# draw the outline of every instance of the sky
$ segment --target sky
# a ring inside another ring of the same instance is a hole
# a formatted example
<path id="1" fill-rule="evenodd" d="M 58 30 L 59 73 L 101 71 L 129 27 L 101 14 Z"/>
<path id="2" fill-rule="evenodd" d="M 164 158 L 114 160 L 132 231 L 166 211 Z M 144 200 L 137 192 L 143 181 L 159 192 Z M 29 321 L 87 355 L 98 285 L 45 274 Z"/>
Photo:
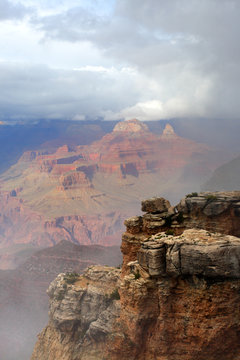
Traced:
<path id="1" fill-rule="evenodd" d="M 197 117 L 230 119 L 239 119 L 240 49 L 240 0 L 234 0 L 50 0 L 0 0 L 0 120 L 19 121 L 33 121 L 41 118 L 48 119 L 80 120 L 101 118 L 111 120 L 137 118 L 141 120 L 155 120 L 182 117 L 192 118 Z"/>

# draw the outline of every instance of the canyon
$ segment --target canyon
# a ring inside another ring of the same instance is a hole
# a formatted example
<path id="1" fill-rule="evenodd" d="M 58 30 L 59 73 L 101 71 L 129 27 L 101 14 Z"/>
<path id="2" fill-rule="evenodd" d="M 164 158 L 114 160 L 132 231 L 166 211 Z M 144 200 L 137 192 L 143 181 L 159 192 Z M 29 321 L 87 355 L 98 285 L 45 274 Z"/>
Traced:
<path id="1" fill-rule="evenodd" d="M 52 282 L 48 290 L 50 300 L 49 323 L 39 336 L 32 355 L 31 360 L 51 360 L 57 358 L 65 360 L 119 359 L 144 360 L 205 360 L 236 360 L 240 359 L 240 348 L 239 344 L 240 324 L 239 302 L 240 298 L 240 229 L 239 225 L 240 207 L 240 192 L 190 193 L 175 206 L 163 198 L 154 197 L 142 202 L 143 215 L 130 218 L 125 221 L 126 231 L 122 237 L 123 264 L 121 269 L 111 267 L 91 266 L 81 276 L 62 273 Z"/>
<path id="2" fill-rule="evenodd" d="M 155 194 L 169 195 L 171 200 L 179 199 L 185 192 L 187 188 L 197 189 L 206 177 L 219 163 L 216 152 L 208 146 L 177 136 L 171 125 L 167 124 L 161 135 L 151 133 L 146 124 L 134 119 L 116 124 L 112 132 L 106 134 L 100 139 L 90 144 L 84 145 L 62 145 L 54 150 L 44 149 L 26 151 L 15 165 L 0 176 L 0 239 L 1 248 L 6 248 L 13 245 L 26 244 L 37 247 L 53 246 L 62 240 L 67 240 L 77 244 L 92 244 L 113 245 L 120 244 L 121 234 L 123 230 L 123 220 L 136 213 L 141 198 L 151 196 L 154 188 Z M 9 258 L 9 266 L 14 266 L 14 261 Z M 8 264 L 5 258 L 5 269 Z"/>
<path id="3" fill-rule="evenodd" d="M 124 219 L 139 212 L 139 203 L 142 198 L 160 194 L 170 196 L 170 200 L 175 202 L 186 189 L 197 190 L 198 186 L 219 163 L 219 154 L 209 146 L 178 136 L 170 124 L 165 124 L 160 130 L 155 123 L 149 126 L 135 119 L 114 124 L 87 124 L 80 126 L 71 123 L 67 128 L 65 122 L 55 136 L 48 123 L 43 126 L 43 135 L 49 131 L 45 142 L 26 151 L 18 158 L 18 162 L 0 175 L 0 285 L 1 289 L 0 304 L 0 316 L 7 325 L 0 328 L 0 348 L 5 360 L 11 360 L 19 354 L 23 358 L 29 358 L 36 334 L 47 321 L 47 297 L 45 292 L 50 283 L 59 273 L 66 272 L 82 273 L 90 264 L 118 265 L 122 262 L 119 249 Z M 147 227 L 144 231 L 150 234 L 156 224 L 164 223 L 165 219 L 152 214 L 151 221 L 147 219 L 150 215 L 146 213 L 142 221 Z M 115 288 L 112 281 L 113 289 L 108 291 L 110 297 Z M 140 228 L 137 219 L 134 227 Z M 107 249 L 100 245 L 108 245 Z"/>

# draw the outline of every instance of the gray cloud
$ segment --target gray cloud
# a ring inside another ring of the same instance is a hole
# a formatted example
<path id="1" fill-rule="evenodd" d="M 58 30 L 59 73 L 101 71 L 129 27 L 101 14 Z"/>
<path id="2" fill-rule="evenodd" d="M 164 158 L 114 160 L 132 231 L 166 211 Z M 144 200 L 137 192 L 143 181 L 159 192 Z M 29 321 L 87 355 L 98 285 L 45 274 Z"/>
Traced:
<path id="1" fill-rule="evenodd" d="M 102 114 L 109 109 L 113 111 L 118 112 L 123 108 L 137 101 L 139 97 L 138 83 L 134 74 L 129 73 L 127 69 L 120 72 L 116 70 L 97 69 L 63 70 L 54 70 L 44 66 L 30 66 L 15 64 L 0 63 L 0 116 L 1 120 L 8 119 L 13 120 L 47 118 L 68 119 L 80 119 L 86 117 L 95 118 Z"/>
<path id="2" fill-rule="evenodd" d="M 12 108 L 16 114 L 21 113 L 34 114 L 34 109 L 40 114 L 65 117 L 72 117 L 75 112 L 80 119 L 83 113 L 91 116 L 102 115 L 108 118 L 117 118 L 138 116 L 144 120 L 182 116 L 221 117 L 239 118 L 238 107 L 240 72 L 239 68 L 240 46 L 238 39 L 240 31 L 240 2 L 236 0 L 175 0 L 168 1 L 162 0 L 116 0 L 113 8 L 100 12 L 99 7 L 93 6 L 94 0 L 89 7 L 87 2 L 81 2 L 82 6 L 78 6 L 78 1 L 62 2 L 54 12 L 54 0 L 47 9 L 47 1 L 41 10 L 40 3 L 36 0 L 35 11 L 30 20 L 37 41 L 31 39 L 36 55 L 32 55 L 28 47 L 25 52 L 35 61 L 40 55 L 39 62 L 51 63 L 53 67 L 58 55 L 54 56 L 54 52 L 63 58 L 61 64 L 71 64 L 71 56 L 77 55 L 73 67 L 91 65 L 109 67 L 103 71 L 70 71 L 51 70 L 46 67 L 40 70 L 42 77 L 33 81 L 37 67 L 8 67 L 6 85 L 1 96 L 3 106 L 4 95 L 8 88 L 13 94 L 12 98 L 17 101 Z M 26 6 L 20 5 L 12 5 L 6 0 L 0 0 L 0 6 L 14 10 L 17 16 L 23 16 L 28 9 L 26 4 L 33 4 L 32 0 L 25 2 Z M 30 73 L 30 81 L 23 78 L 18 98 L 17 93 L 19 78 L 24 77 L 23 72 Z M 8 105 L 9 97 L 6 96 L 5 108 L 10 112 Z M 126 73 L 125 68 L 131 68 L 133 72 Z M 49 56 L 44 55 L 49 46 Z M 20 48 L 21 60 L 24 54 Z M 44 42 L 38 43 L 40 36 Z M 34 90 L 38 91 L 39 96 L 35 95 Z M 25 36 L 20 44 L 25 43 Z M 41 85 L 44 91 L 38 90 Z M 111 67 L 116 69 L 111 72 Z M 46 104 L 43 109 L 44 100 Z"/>
<path id="3" fill-rule="evenodd" d="M 117 0 L 113 15 L 106 17 L 100 17 L 90 11 L 78 7 L 57 15 L 39 18 L 38 25 L 47 37 L 68 41 L 89 41 L 99 48 L 104 56 L 117 63 L 134 67 L 155 83 L 156 92 L 148 98 L 143 94 L 138 103 L 132 104 L 132 108 L 140 102 L 156 100 L 161 101 L 165 110 L 159 116 L 177 116 L 177 111 L 168 111 L 170 102 L 174 107 L 178 102 L 181 115 L 193 116 L 196 108 L 195 115 L 219 117 L 238 117 L 238 106 L 240 71 L 238 66 L 240 58 L 240 44 L 238 39 L 240 31 L 240 2 L 236 0 L 182 0 L 144 0 L 140 2 L 136 0 Z M 126 114 L 126 108 L 122 110 Z"/>
<path id="4" fill-rule="evenodd" d="M 19 3 L 20 4 L 14 4 L 11 2 L 7 0 L 0 0 L 0 21 L 14 19 L 21 19 L 26 15 L 32 13 L 32 8 L 27 7 Z"/>

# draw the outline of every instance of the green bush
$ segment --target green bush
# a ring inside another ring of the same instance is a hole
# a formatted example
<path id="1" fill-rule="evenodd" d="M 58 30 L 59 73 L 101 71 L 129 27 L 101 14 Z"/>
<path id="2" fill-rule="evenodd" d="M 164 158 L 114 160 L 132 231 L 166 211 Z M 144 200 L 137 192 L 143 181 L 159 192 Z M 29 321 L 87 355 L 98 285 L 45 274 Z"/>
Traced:
<path id="1" fill-rule="evenodd" d="M 173 229 L 169 229 L 164 233 L 167 235 L 174 235 L 174 230 Z"/>
<path id="2" fill-rule="evenodd" d="M 75 272 L 69 272 L 65 275 L 64 279 L 67 284 L 73 284 L 78 280 L 79 276 L 79 274 Z"/>
<path id="3" fill-rule="evenodd" d="M 217 200 L 217 197 L 215 195 L 209 194 L 203 197 L 209 202 L 211 202 Z"/>
<path id="4" fill-rule="evenodd" d="M 191 193 L 186 195 L 187 198 L 196 197 L 198 196 L 198 193 L 197 192 L 193 192 Z"/>
<path id="5" fill-rule="evenodd" d="M 136 273 L 134 273 L 135 278 L 136 280 L 140 278 L 141 276 L 138 269 L 137 269 Z"/>
<path id="6" fill-rule="evenodd" d="M 109 299 L 112 300 L 119 300 L 120 298 L 119 291 L 118 293 L 118 288 L 115 288 L 109 296 Z"/>

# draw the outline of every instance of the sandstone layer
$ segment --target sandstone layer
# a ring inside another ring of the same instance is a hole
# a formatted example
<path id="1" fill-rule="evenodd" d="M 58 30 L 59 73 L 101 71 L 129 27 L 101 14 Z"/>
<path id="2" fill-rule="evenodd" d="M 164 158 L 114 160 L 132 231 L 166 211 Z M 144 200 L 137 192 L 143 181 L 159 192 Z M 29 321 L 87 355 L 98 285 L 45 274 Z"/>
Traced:
<path id="1" fill-rule="evenodd" d="M 69 146 L 65 144 L 54 151 L 42 150 L 25 152 L 19 161 L 0 177 L 0 247 L 6 247 L 15 243 L 30 243 L 39 246 L 51 246 L 64 239 L 81 244 L 91 244 L 95 243 L 107 245 L 120 244 L 123 219 L 136 213 L 141 198 L 151 196 L 153 187 L 157 193 L 170 193 L 174 199 L 189 185 L 186 179 L 181 180 L 186 168 L 190 169 L 195 182 L 201 183 L 207 174 L 219 164 L 211 157 L 214 153 L 209 147 L 178 136 L 170 125 L 166 126 L 161 136 L 151 133 L 146 125 L 135 119 L 118 123 L 112 132 L 107 134 L 100 140 L 96 141 L 89 145 Z"/>
<path id="2" fill-rule="evenodd" d="M 67 360 L 88 360 L 95 359 L 128 360 L 240 360 L 240 311 L 239 307 L 240 295 L 240 262 L 239 209 L 240 192 L 191 194 L 184 199 L 174 208 L 163 198 L 153 198 L 143 202 L 142 207 L 147 213 L 141 217 L 130 218 L 126 222 L 127 230 L 123 235 L 122 242 L 123 264 L 122 269 L 92 267 L 83 276 L 78 277 L 69 286 L 67 274 L 60 274 L 50 287 L 48 291 L 50 298 L 50 323 L 40 335 L 32 356 L 32 360 L 52 360 L 56 358 Z M 192 224 L 196 224 L 199 218 L 198 228 L 191 228 Z M 223 230 L 223 214 L 225 214 L 226 222 Z"/>

